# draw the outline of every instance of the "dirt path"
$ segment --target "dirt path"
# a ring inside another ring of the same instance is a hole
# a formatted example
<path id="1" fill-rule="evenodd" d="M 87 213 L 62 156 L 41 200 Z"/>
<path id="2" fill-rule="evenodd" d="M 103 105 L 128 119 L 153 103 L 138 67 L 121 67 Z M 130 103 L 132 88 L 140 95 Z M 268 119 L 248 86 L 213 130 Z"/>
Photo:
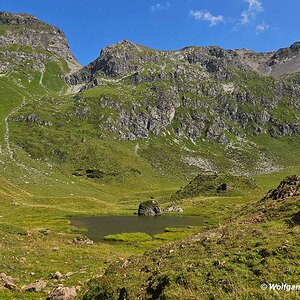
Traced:
<path id="1" fill-rule="evenodd" d="M 45 69 L 43 68 L 41 71 L 41 76 L 39 82 L 40 85 L 44 88 L 46 87 L 43 85 L 43 81 Z"/>
<path id="2" fill-rule="evenodd" d="M 22 97 L 22 103 L 13 109 L 6 117 L 4 121 L 5 131 L 5 132 L 4 138 L 6 149 L 5 153 L 2 154 L 7 154 L 10 160 L 16 164 L 19 167 L 29 172 L 36 172 L 36 169 L 28 167 L 22 163 L 18 162 L 15 158 L 14 156 L 14 152 L 11 147 L 10 138 L 10 132 L 9 123 L 8 121 L 10 117 L 24 107 L 26 103 L 26 97 L 20 94 Z"/>
<path id="3" fill-rule="evenodd" d="M 23 95 L 22 103 L 18 106 L 13 109 L 6 117 L 4 121 L 5 130 L 5 134 L 4 138 L 7 152 L 11 160 L 15 160 L 14 157 L 14 153 L 11 148 L 10 141 L 10 131 L 9 127 L 8 120 L 11 116 L 22 108 L 26 103 L 25 98 Z"/>

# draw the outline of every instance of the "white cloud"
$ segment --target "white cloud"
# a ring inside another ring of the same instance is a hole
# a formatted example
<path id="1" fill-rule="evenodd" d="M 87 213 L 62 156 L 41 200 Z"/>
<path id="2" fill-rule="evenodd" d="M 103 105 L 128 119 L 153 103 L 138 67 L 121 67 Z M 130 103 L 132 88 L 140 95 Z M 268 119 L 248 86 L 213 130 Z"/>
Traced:
<path id="1" fill-rule="evenodd" d="M 209 26 L 211 27 L 219 24 L 224 22 L 224 16 L 220 15 L 215 16 L 210 13 L 210 12 L 206 10 L 195 11 L 192 10 L 191 12 L 190 10 L 190 14 L 194 19 L 202 21 L 206 21 L 209 22 Z"/>
<path id="2" fill-rule="evenodd" d="M 263 12 L 264 10 L 262 3 L 260 0 L 245 0 L 243 1 L 248 3 L 248 9 L 243 11 L 241 14 L 241 24 L 244 25 L 248 24 L 250 21 L 255 19 L 257 14 Z"/>
<path id="3" fill-rule="evenodd" d="M 172 5 L 168 2 L 167 2 L 163 4 L 162 3 L 158 3 L 154 5 L 151 6 L 150 11 L 153 12 L 163 10 L 169 9 L 171 6 Z"/>
<path id="4" fill-rule="evenodd" d="M 264 22 L 260 24 L 259 23 L 256 27 L 256 31 L 258 35 L 259 34 L 269 29 L 270 27 L 270 25 L 269 25 Z"/>

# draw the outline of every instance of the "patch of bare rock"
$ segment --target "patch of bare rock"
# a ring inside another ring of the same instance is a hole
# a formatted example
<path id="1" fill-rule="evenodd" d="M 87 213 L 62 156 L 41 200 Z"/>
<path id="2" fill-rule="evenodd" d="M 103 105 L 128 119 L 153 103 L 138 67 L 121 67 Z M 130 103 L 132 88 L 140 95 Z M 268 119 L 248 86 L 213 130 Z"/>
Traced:
<path id="1" fill-rule="evenodd" d="M 272 190 L 270 190 L 267 194 L 262 200 L 269 200 L 267 199 L 277 200 L 284 199 L 290 197 L 300 196 L 300 175 L 293 175 L 285 178 L 279 185 L 276 189 Z"/>
<path id="2" fill-rule="evenodd" d="M 48 300 L 71 300 L 75 299 L 77 295 L 77 291 L 75 287 L 65 287 L 62 285 L 59 286 L 53 290 L 48 298 Z"/>

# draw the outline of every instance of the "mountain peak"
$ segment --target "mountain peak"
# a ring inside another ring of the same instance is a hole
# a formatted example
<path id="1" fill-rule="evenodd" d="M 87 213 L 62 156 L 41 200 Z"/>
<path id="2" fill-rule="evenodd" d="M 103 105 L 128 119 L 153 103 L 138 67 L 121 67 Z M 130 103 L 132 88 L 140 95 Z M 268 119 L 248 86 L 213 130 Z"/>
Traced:
<path id="1" fill-rule="evenodd" d="M 0 24 L 11 25 L 21 25 L 40 24 L 47 25 L 47 24 L 39 20 L 39 19 L 32 15 L 25 13 L 19 13 L 15 14 L 3 11 L 1 12 L 0 13 Z M 49 25 L 48 25 L 49 27 L 51 26 Z"/>
<path id="2" fill-rule="evenodd" d="M 123 39 L 125 40 L 122 40 L 116 44 L 124 45 L 127 46 L 125 45 L 135 46 L 137 45 L 133 42 L 127 39 Z"/>
<path id="3" fill-rule="evenodd" d="M 113 44 L 108 46 L 104 48 L 101 52 L 102 53 L 106 51 L 111 51 L 112 49 L 117 50 L 121 50 L 137 51 L 146 47 L 137 44 L 127 39 L 125 39 Z"/>
<path id="4" fill-rule="evenodd" d="M 296 41 L 298 42 L 293 43 L 290 47 L 291 50 L 295 50 L 299 51 L 300 47 L 300 42 Z"/>
<path id="5" fill-rule="evenodd" d="M 48 24 L 29 14 L 20 13 L 16 14 L 5 12 L 0 12 L 0 26 L 3 26 L 3 30 L 0 35 L 0 46 L 6 46 L 16 44 L 29 46 L 35 48 L 42 48 L 66 60 L 68 62 L 70 69 L 78 69 L 80 65 L 72 54 L 68 43 L 62 30 Z"/>

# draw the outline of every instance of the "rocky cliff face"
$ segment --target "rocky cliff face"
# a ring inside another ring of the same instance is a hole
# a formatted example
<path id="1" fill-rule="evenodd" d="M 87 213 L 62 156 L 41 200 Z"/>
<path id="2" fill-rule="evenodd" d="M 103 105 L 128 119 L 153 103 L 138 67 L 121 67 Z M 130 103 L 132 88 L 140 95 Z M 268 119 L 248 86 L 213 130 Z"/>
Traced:
<path id="1" fill-rule="evenodd" d="M 170 60 L 174 62 L 201 67 L 206 76 L 211 75 L 218 79 L 226 79 L 231 78 L 234 73 L 229 69 L 233 68 L 243 71 L 254 71 L 264 75 L 271 75 L 276 77 L 291 74 L 300 71 L 300 64 L 298 64 L 298 59 L 300 62 L 300 43 L 295 43 L 288 48 L 283 48 L 275 52 L 259 53 L 247 49 L 227 50 L 216 46 L 206 47 L 187 47 L 177 51 L 161 51 L 152 49 L 135 44 L 127 40 L 124 40 L 116 44 L 106 47 L 101 52 L 99 58 L 94 61 L 69 78 L 69 81 L 74 84 L 85 83 L 95 80 L 99 74 L 105 74 L 111 77 L 120 77 L 128 75 L 132 72 L 138 72 L 143 70 L 145 64 L 154 64 L 160 67 L 165 67 Z"/>
<path id="2" fill-rule="evenodd" d="M 17 45 L 24 45 L 36 48 L 41 48 L 66 60 L 71 68 L 71 69 L 76 70 L 80 69 L 80 65 L 75 58 L 70 50 L 68 43 L 64 34 L 60 29 L 49 25 L 30 15 L 26 14 L 13 14 L 5 12 L 0 12 L 0 24 L 1 28 L 0 41 L 0 46 Z"/>
<path id="3" fill-rule="evenodd" d="M 300 87 L 281 77 L 267 76 L 265 74 L 289 74 L 299 70 L 295 64 L 292 69 L 288 67 L 296 59 L 300 59 L 298 42 L 288 48 L 282 49 L 274 53 L 257 53 L 246 50 L 226 50 L 219 47 L 188 47 L 178 51 L 159 51 L 140 46 L 126 40 L 103 49 L 98 59 L 71 76 L 66 80 L 73 85 L 84 84 L 84 89 L 89 89 L 96 86 L 120 86 L 137 88 L 143 91 L 139 94 L 130 90 L 131 106 L 123 105 L 119 98 L 108 95 L 99 98 L 98 104 L 104 108 L 109 107 L 117 111 L 118 116 L 106 119 L 107 127 L 122 139 L 128 139 L 147 138 L 151 135 L 158 135 L 170 129 L 179 137 L 187 137 L 193 140 L 200 138 L 217 141 L 223 144 L 230 144 L 230 135 L 242 137 L 246 134 L 256 135 L 268 133 L 272 136 L 300 135 L 299 121 L 300 115 L 299 105 Z"/>
<path id="4" fill-rule="evenodd" d="M 262 200 L 262 201 L 270 199 L 275 200 L 279 200 L 287 198 L 292 197 L 300 196 L 300 176 L 298 175 L 294 175 L 286 178 L 282 181 L 276 189 L 272 190 L 270 190 L 267 194 Z"/>
<path id="5" fill-rule="evenodd" d="M 277 77 L 299 72 L 300 68 L 300 43 L 297 42 L 287 48 L 283 48 L 276 51 L 264 65 L 260 67 L 260 71 L 268 75 L 276 76 Z"/>

